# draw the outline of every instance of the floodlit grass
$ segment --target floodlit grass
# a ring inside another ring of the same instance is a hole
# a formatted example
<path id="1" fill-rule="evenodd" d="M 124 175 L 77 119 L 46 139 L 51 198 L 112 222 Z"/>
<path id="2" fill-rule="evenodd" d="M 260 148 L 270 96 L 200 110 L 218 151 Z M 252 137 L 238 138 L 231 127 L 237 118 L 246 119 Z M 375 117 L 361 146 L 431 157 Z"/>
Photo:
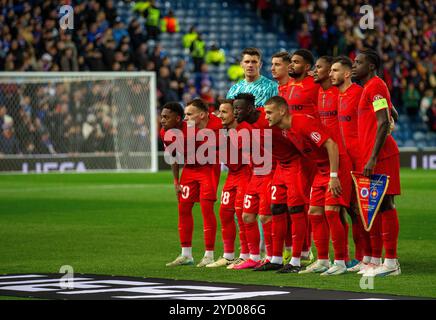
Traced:
<path id="1" fill-rule="evenodd" d="M 175 258 L 180 252 L 177 227 L 177 204 L 170 171 L 156 174 L 85 174 L 13 175 L 0 177 L 0 274 L 31 273 L 57 273 L 62 265 L 72 265 L 75 273 L 82 273 L 199 280 L 217 282 L 275 285 L 354 291 L 362 291 L 359 286 L 360 276 L 353 274 L 327 278 L 316 275 L 279 274 L 266 272 L 239 271 L 190 267 L 168 268 L 164 265 Z M 396 200 L 400 218 L 399 256 L 403 274 L 398 277 L 376 278 L 372 292 L 436 298 L 436 171 L 422 171 L 402 170 L 401 174 L 403 195 Z M 194 209 L 194 229 L 193 251 L 195 260 L 200 261 L 204 250 L 201 213 L 197 204 Z M 216 258 L 222 253 L 221 232 L 218 224 Z M 219 202 L 215 207 L 218 218 Z M 223 173 L 221 187 L 226 177 Z"/>

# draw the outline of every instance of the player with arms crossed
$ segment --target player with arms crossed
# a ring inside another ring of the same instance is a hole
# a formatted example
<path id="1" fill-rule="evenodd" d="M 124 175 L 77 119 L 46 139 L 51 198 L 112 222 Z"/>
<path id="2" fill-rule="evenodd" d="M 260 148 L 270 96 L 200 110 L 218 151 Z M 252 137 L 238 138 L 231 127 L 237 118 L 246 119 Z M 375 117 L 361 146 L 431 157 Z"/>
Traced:
<path id="1" fill-rule="evenodd" d="M 339 153 L 337 145 L 326 132 L 324 127 L 319 120 L 313 116 L 301 114 L 290 114 L 285 98 L 277 96 L 268 100 L 265 106 L 265 113 L 271 126 L 277 125 L 283 130 L 288 129 L 288 137 L 304 156 L 316 163 L 317 172 L 312 187 L 310 201 L 309 216 L 311 220 L 314 240 L 318 253 L 318 260 L 299 273 L 320 273 L 324 276 L 337 275 L 346 273 L 345 256 L 345 232 L 340 217 L 341 207 L 349 203 L 351 188 L 346 187 L 351 184 L 350 168 Z M 319 221 L 327 218 L 331 234 L 335 258 L 334 264 L 330 267 L 328 255 L 329 245 L 328 229 Z"/>
<path id="2" fill-rule="evenodd" d="M 379 212 L 374 221 L 370 233 L 372 252 L 371 264 L 364 271 L 363 276 L 377 276 L 400 275 L 401 271 L 397 256 L 397 249 L 399 230 L 398 214 L 394 202 L 394 196 L 401 194 L 400 177 L 399 149 L 394 139 L 390 134 L 392 113 L 394 112 L 388 89 L 384 81 L 377 76 L 377 71 L 381 65 L 380 57 L 374 50 L 368 49 L 360 52 L 356 57 L 352 67 L 352 75 L 361 81 L 363 85 L 363 89 L 358 108 L 358 134 L 361 153 L 361 170 L 366 177 L 375 174 L 384 174 L 390 177 L 389 184 Z M 385 259 L 383 264 L 380 264 L 383 246 L 385 250 Z"/>

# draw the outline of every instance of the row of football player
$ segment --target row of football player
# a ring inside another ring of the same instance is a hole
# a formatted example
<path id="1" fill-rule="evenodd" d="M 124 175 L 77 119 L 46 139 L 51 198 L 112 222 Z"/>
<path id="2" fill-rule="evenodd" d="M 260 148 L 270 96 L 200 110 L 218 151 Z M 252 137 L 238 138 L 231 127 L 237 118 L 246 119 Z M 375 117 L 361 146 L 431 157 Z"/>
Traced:
<path id="1" fill-rule="evenodd" d="M 208 112 L 207 108 L 201 100 L 195 99 L 184 108 L 176 103 L 168 103 L 162 110 L 162 127 L 161 136 L 168 147 L 173 141 L 165 141 L 165 131 L 175 127 L 186 131 L 186 120 L 193 121 L 198 129 L 208 128 L 217 131 L 221 128 L 272 130 L 274 168 L 270 173 L 257 172 L 253 166 L 229 165 L 229 173 L 222 193 L 220 211 L 224 249 L 223 257 L 214 262 L 216 219 L 213 210 L 219 177 L 219 167 L 215 165 L 185 165 L 180 178 L 178 164 L 173 165 L 174 182 L 179 201 L 179 232 L 182 254 L 166 266 L 193 265 L 192 250 L 192 208 L 195 202 L 200 202 L 204 223 L 205 255 L 197 266 L 213 267 L 226 266 L 233 269 L 252 269 L 258 271 L 276 270 L 281 273 L 319 273 L 326 276 L 356 271 L 367 276 L 397 275 L 401 273 L 397 257 L 397 248 L 399 228 L 397 212 L 394 203 L 394 196 L 400 194 L 398 147 L 390 134 L 395 113 L 386 84 L 377 75 L 381 60 L 375 51 L 369 50 L 361 51 L 353 62 L 347 57 L 321 57 L 315 62 L 311 51 L 300 49 L 291 54 L 281 52 L 273 55 L 271 71 L 275 82 L 260 75 L 261 53 L 255 48 L 246 48 L 241 55 L 241 63 L 246 77 L 232 87 L 219 109 L 219 119 Z M 357 212 L 350 174 L 352 170 L 361 172 L 367 176 L 376 173 L 390 175 L 390 182 L 380 208 L 380 214 L 374 219 L 370 232 L 365 231 Z M 355 258 L 351 262 L 348 253 L 348 227 L 345 211 L 351 216 L 353 238 L 355 246 Z M 267 257 L 261 261 L 259 244 L 260 234 L 256 219 L 258 215 L 261 222 Z M 234 248 L 236 228 L 233 216 L 237 215 L 241 252 L 239 258 L 235 258 Z M 317 251 L 317 260 L 302 270 L 302 260 L 310 261 L 312 237 Z M 334 262 L 329 259 L 329 238 L 333 244 Z M 358 79 L 362 86 L 352 82 L 352 78 Z M 382 249 L 385 248 L 385 258 L 382 264 Z M 314 66 L 313 76 L 309 74 Z"/>

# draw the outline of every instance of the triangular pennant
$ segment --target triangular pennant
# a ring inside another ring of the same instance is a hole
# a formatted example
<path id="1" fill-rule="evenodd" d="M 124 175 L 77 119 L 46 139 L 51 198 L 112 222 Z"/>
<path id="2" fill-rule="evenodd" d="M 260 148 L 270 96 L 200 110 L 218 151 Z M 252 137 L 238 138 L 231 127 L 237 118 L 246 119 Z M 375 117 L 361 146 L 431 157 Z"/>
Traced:
<path id="1" fill-rule="evenodd" d="M 351 171 L 351 174 L 354 182 L 356 193 L 359 210 L 363 225 L 366 231 L 370 231 L 384 197 L 389 184 L 389 176 L 380 174 L 374 174 L 369 177 L 365 176 L 361 173 Z"/>

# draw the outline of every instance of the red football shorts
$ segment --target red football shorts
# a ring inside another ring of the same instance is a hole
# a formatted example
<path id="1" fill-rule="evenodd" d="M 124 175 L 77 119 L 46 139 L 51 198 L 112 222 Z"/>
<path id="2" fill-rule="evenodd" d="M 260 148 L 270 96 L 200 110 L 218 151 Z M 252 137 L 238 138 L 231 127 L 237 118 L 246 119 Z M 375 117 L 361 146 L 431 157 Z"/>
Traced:
<path id="1" fill-rule="evenodd" d="M 299 173 L 300 185 L 301 189 L 304 199 L 307 204 L 310 202 L 310 198 L 311 188 L 312 187 L 315 176 L 316 175 L 318 170 L 315 163 L 303 157 L 300 157 L 299 166 L 300 168 Z"/>
<path id="2" fill-rule="evenodd" d="M 252 175 L 248 186 L 245 194 L 244 201 L 243 213 L 265 215 L 271 215 L 271 185 L 273 176 L 273 172 L 267 175 Z"/>
<path id="3" fill-rule="evenodd" d="M 292 161 L 288 164 L 279 163 L 276 170 L 272 181 L 271 194 L 271 204 L 287 204 L 288 207 L 304 205 L 305 204 L 305 200 L 301 186 L 300 171 L 300 165 L 299 161 Z"/>
<path id="4" fill-rule="evenodd" d="M 342 194 L 338 197 L 334 197 L 332 193 L 328 190 L 328 186 L 330 179 L 330 172 L 328 167 L 324 169 L 319 169 L 316 175 L 312 186 L 310 200 L 310 206 L 320 206 L 318 207 L 341 205 L 339 206 L 350 207 L 350 203 L 352 187 L 352 180 L 350 172 L 352 168 L 351 162 L 348 157 L 343 157 L 341 154 L 340 159 L 338 176 L 342 189 Z"/>
<path id="5" fill-rule="evenodd" d="M 221 194 L 221 207 L 228 208 L 243 208 L 244 196 L 247 188 L 251 177 L 251 169 L 249 165 L 245 165 L 239 170 L 234 172 L 230 170 L 228 175 Z"/>
<path id="6" fill-rule="evenodd" d="M 400 161 L 399 154 L 395 155 L 379 161 L 376 164 L 374 171 L 375 174 L 385 174 L 390 177 L 389 184 L 387 189 L 386 194 L 393 195 L 401 195 L 400 176 Z"/>
<path id="7" fill-rule="evenodd" d="M 179 195 L 179 202 L 199 202 L 200 200 L 209 200 L 216 201 L 216 194 L 219 182 L 220 171 L 217 169 L 217 165 L 191 166 L 186 166 L 186 164 L 182 170 L 180 181 L 182 191 Z"/>

